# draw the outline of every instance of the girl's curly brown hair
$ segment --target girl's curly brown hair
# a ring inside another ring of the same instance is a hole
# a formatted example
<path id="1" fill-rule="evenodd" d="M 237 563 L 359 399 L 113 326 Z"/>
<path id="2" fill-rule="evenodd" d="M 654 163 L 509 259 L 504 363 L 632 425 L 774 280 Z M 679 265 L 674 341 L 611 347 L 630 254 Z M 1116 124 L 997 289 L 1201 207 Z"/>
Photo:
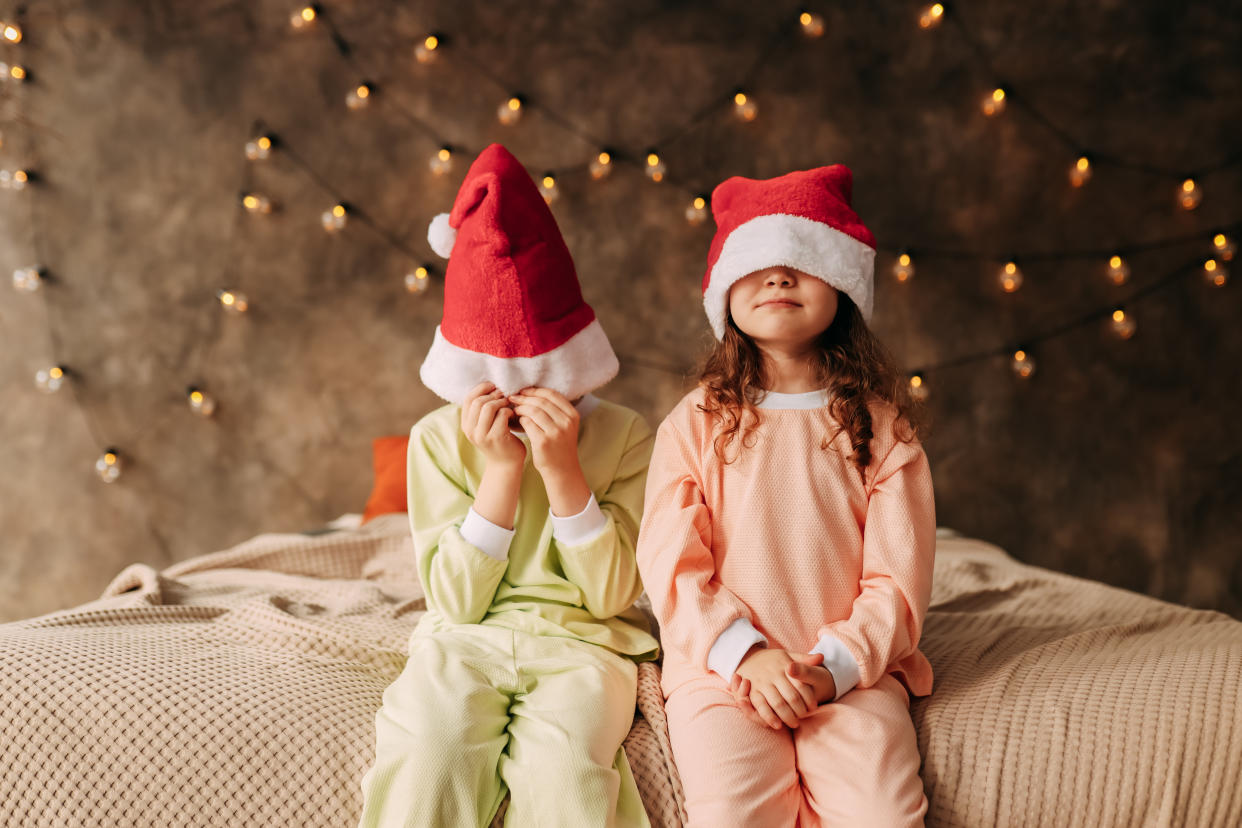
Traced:
<path id="1" fill-rule="evenodd" d="M 860 474 L 871 464 L 872 417 L 866 401 L 878 398 L 894 405 L 899 413 L 895 423 L 904 423 L 903 432 L 896 437 L 906 442 L 926 436 L 930 429 L 925 407 L 911 397 L 909 385 L 889 351 L 869 329 L 856 306 L 843 291 L 838 293 L 838 310 L 831 324 L 815 341 L 815 375 L 817 387 L 828 389 L 831 415 L 842 425 L 820 443 L 824 450 L 842 429 L 847 430 L 853 451 L 851 456 Z M 718 417 L 720 427 L 714 441 L 715 451 L 722 463 L 728 463 L 727 450 L 736 439 L 742 447 L 751 447 L 758 422 L 757 405 L 767 384 L 763 357 L 756 343 L 738 328 L 729 314 L 724 335 L 707 356 L 699 378 L 705 390 L 705 402 L 698 406 L 701 411 Z"/>

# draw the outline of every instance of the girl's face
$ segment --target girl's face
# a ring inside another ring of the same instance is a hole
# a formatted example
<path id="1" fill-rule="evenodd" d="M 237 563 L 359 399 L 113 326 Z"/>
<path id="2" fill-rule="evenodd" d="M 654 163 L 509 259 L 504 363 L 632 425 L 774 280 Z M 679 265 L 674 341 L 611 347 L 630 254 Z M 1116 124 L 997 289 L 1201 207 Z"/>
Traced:
<path id="1" fill-rule="evenodd" d="M 829 326 L 835 317 L 838 306 L 838 291 L 820 279 L 789 267 L 777 266 L 750 273 L 732 285 L 729 296 L 729 311 L 736 325 L 762 347 L 804 348 Z"/>

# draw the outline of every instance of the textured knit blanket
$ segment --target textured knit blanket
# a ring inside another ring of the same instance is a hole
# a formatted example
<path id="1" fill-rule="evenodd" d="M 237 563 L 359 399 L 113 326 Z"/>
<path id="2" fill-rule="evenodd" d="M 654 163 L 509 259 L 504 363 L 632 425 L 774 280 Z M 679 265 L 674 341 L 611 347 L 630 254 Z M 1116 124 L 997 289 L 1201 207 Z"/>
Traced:
<path id="1" fill-rule="evenodd" d="M 374 757 L 374 717 L 384 689 L 404 667 L 406 640 L 424 609 L 405 515 L 389 515 L 357 528 L 317 534 L 268 534 L 160 571 L 133 565 L 116 577 L 101 599 L 79 607 L 0 627 L 0 826 L 351 826 L 362 807 L 359 780 Z M 930 802 L 929 825 L 1242 825 L 1242 624 L 1217 613 L 1199 612 L 1017 563 L 995 547 L 941 530 L 934 594 L 922 644 L 936 671 L 937 690 L 913 705 Z M 625 747 L 654 827 L 683 825 L 683 794 L 673 766 L 655 664 L 639 671 L 638 711 Z"/>

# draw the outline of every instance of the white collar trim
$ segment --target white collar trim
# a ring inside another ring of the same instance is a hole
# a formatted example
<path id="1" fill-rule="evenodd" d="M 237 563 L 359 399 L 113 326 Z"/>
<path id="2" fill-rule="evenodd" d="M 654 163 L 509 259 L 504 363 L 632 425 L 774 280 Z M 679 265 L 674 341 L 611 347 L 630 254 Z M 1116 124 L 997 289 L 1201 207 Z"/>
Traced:
<path id="1" fill-rule="evenodd" d="M 757 407 L 765 409 L 814 409 L 828 405 L 829 397 L 826 388 L 814 391 L 799 393 L 785 393 L 769 391 L 764 392 L 763 398 L 757 403 Z"/>

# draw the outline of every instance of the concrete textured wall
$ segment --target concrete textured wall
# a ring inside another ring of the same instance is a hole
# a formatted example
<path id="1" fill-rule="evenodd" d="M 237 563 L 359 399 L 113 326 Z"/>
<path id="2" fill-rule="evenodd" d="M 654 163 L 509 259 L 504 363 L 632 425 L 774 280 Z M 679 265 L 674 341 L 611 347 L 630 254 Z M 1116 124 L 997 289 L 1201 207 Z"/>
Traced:
<path id="1" fill-rule="evenodd" d="M 38 180 L 21 192 L 0 191 L 0 261 L 4 273 L 38 262 L 50 279 L 32 296 L 0 285 L 0 620 L 25 617 L 91 599 L 129 562 L 163 565 L 268 531 L 301 531 L 362 507 L 370 487 L 370 439 L 402 432 L 438 402 L 416 377 L 440 314 L 441 286 L 414 297 L 401 284 L 407 268 L 434 258 L 424 237 L 429 218 L 448 208 L 470 158 L 436 177 L 427 162 L 442 143 L 474 151 L 501 140 L 533 171 L 561 170 L 554 211 L 576 260 L 585 291 L 622 359 L 621 376 L 602 393 L 658 421 L 682 394 L 708 336 L 698 289 L 712 225 L 689 226 L 682 215 L 690 196 L 733 174 L 764 177 L 839 160 L 855 169 L 855 206 L 879 239 L 874 327 L 911 370 L 1002 347 L 1100 310 L 1208 253 L 1208 230 L 1242 221 L 1242 164 L 1235 163 L 1242 120 L 1242 29 L 1226 4 L 969 2 L 953 7 L 963 24 L 920 31 L 917 3 L 810 3 L 825 18 L 822 38 L 773 37 L 797 18 L 798 4 L 733 2 L 325 2 L 319 26 L 294 32 L 288 2 L 50 0 L 0 6 L 0 18 L 22 22 L 23 42 L 0 46 L 0 60 L 29 67 L 28 83 L 0 83 L 0 167 L 33 169 Z M 1237 280 L 1213 289 L 1192 270 L 1131 304 L 1138 333 L 1122 342 L 1095 320 L 1035 346 L 1036 375 L 1019 381 L 1000 355 L 927 373 L 936 430 L 926 445 L 936 482 L 938 522 L 1003 546 L 1019 559 L 1242 617 L 1242 438 L 1238 430 L 1242 297 Z M 258 120 L 284 140 L 288 151 L 253 165 L 241 153 Z M 1102 275 L 1109 252 L 1174 240 L 1131 255 L 1132 283 L 1116 288 Z M 74 370 L 73 387 L 45 396 L 32 383 L 36 369 L 56 361 Z M 338 236 L 321 231 L 318 216 L 338 197 L 362 210 Z M 998 290 L 994 271 L 1007 255 L 1023 255 L 1024 287 L 1012 296 Z M 998 77 L 1012 85 L 1012 104 L 999 118 L 983 118 L 978 103 Z M 119 447 L 128 466 L 117 483 L 103 485 L 92 464 L 106 445 Z M 1178 210 L 1173 195 L 1184 174 L 1206 169 L 1198 210 Z M 670 181 L 652 184 L 633 161 L 655 144 L 668 161 Z M 1081 146 L 1100 159 L 1086 188 L 1069 187 L 1066 173 Z M 741 81 L 759 104 L 759 118 L 742 124 L 725 99 Z M 265 192 L 280 206 L 270 217 L 245 214 L 236 197 L 243 188 Z M 244 317 L 222 314 L 214 293 L 225 286 L 244 290 L 253 306 Z M 620 159 L 608 180 L 592 182 L 584 165 L 603 143 Z M 511 90 L 531 103 L 520 124 L 501 126 L 495 109 Z M 194 383 L 220 402 L 214 419 L 196 417 L 183 394 Z M 418 64 L 412 46 L 429 31 L 445 35 L 438 61 Z M 916 278 L 902 285 L 891 276 L 894 251 L 915 250 Z M 370 107 L 350 112 L 344 97 L 363 78 L 377 87 Z M 353 47 L 344 56 L 329 31 Z"/>

